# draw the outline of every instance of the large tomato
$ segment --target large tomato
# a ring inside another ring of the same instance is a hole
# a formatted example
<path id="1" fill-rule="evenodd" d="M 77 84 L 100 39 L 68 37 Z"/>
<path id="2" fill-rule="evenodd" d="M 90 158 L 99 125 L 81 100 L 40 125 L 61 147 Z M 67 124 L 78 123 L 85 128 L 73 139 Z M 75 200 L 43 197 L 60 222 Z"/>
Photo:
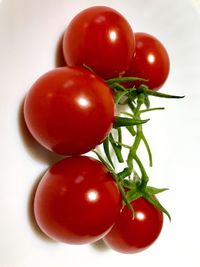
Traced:
<path id="1" fill-rule="evenodd" d="M 94 6 L 96 7 L 91 7 L 82 11 L 71 20 L 64 34 L 63 43 L 63 50 L 65 59 L 68 66 L 81 66 L 85 64 L 91 68 L 99 75 L 105 79 L 112 78 L 124 73 L 127 69 L 134 54 L 135 44 L 134 35 L 130 25 L 120 13 L 111 8 L 103 6 Z"/>
<path id="2" fill-rule="evenodd" d="M 145 83 L 151 89 L 157 90 L 163 85 L 167 78 L 169 73 L 170 65 L 168 54 L 164 46 L 158 39 L 151 35 L 144 33 L 139 32 L 135 34 L 136 48 L 134 57 L 133 57 L 130 65 L 128 70 L 125 75 L 125 76 L 145 78 L 149 81 Z M 131 84 L 137 86 L 141 84 L 140 82 L 134 82 Z"/>
<path id="3" fill-rule="evenodd" d="M 114 117 L 114 104 L 113 95 L 111 91 L 104 81 L 89 71 L 78 67 L 76 68 L 65 67 L 58 68 L 47 73 L 38 79 L 33 85 L 26 97 L 24 107 L 24 114 L 26 123 L 31 133 L 39 143 L 48 149 L 59 154 L 68 155 L 79 154 L 87 152 L 102 142 L 112 128 Z"/>
<path id="4" fill-rule="evenodd" d="M 73 244 L 80 244 L 93 242 L 104 236 L 108 232 L 118 216 L 121 208 L 121 195 L 115 182 L 112 176 L 101 162 L 85 156 L 78 156 L 67 158 L 57 163 L 48 170 L 43 177 L 36 191 L 34 202 L 34 210 L 35 218 L 41 230 L 51 238 L 60 241 Z"/>
<path id="5" fill-rule="evenodd" d="M 119 217 L 111 230 L 104 238 L 105 243 L 113 249 L 119 252 L 124 253 L 134 253 L 143 250 L 148 247 L 156 240 L 160 233 L 162 228 L 163 222 L 163 215 L 161 211 L 156 208 L 146 200 L 143 198 L 139 198 L 131 203 L 134 209 L 135 213 L 134 219 L 130 210 L 126 205 L 123 209 Z"/>

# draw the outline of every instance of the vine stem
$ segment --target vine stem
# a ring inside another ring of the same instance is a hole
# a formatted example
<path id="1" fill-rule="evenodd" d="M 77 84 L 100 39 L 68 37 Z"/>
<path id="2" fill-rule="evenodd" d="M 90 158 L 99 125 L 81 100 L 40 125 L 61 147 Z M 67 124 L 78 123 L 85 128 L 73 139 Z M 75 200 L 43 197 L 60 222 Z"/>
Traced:
<path id="1" fill-rule="evenodd" d="M 115 121 L 113 128 L 117 133 L 117 137 L 111 132 L 103 142 L 104 154 L 103 158 L 97 151 L 94 151 L 102 162 L 103 162 L 115 179 L 121 193 L 123 201 L 123 205 L 128 205 L 134 217 L 134 211 L 131 202 L 141 196 L 148 200 L 152 204 L 166 214 L 170 220 L 170 215 L 154 196 L 156 194 L 167 190 L 148 186 L 149 177 L 141 160 L 139 157 L 137 152 L 142 140 L 146 148 L 149 158 L 149 165 L 153 166 L 152 154 L 147 140 L 144 134 L 142 124 L 147 122 L 148 120 L 141 120 L 141 114 L 152 111 L 165 109 L 162 107 L 150 108 L 149 96 L 169 98 L 182 98 L 179 96 L 169 95 L 152 91 L 146 86 L 142 85 L 137 88 L 136 87 L 130 88 L 125 88 L 121 83 L 128 81 L 141 80 L 137 78 L 124 77 L 112 79 L 106 81 L 108 85 L 115 95 L 115 101 L 116 105 L 122 105 L 126 104 L 129 108 L 129 112 L 121 112 L 119 116 L 115 116 Z M 123 144 L 122 131 L 124 127 L 128 131 L 134 139 L 132 145 Z M 114 162 L 112 160 L 110 148 L 111 148 L 120 164 L 125 162 L 125 166 L 123 170 L 117 173 Z M 129 150 L 126 159 L 123 158 L 122 148 L 125 148 Z M 136 164 L 140 171 L 139 176 L 136 170 L 134 164 Z M 147 107 L 144 109 L 140 109 L 143 105 Z"/>
<path id="2" fill-rule="evenodd" d="M 140 187 L 141 191 L 144 191 L 146 187 L 149 180 L 149 178 L 143 165 L 141 161 L 137 155 L 138 154 L 135 154 L 131 156 L 133 157 L 133 158 L 137 163 L 140 169 L 141 173 L 142 174 Z"/>
<path id="3" fill-rule="evenodd" d="M 136 162 L 141 172 L 140 190 L 145 190 L 146 187 L 149 180 L 149 178 L 145 169 L 141 161 L 137 155 L 137 151 L 141 141 L 143 141 L 147 149 L 147 150 L 149 157 L 149 162 L 151 167 L 152 165 L 152 156 L 150 148 L 146 139 L 144 135 L 142 125 L 140 124 L 141 125 L 137 125 L 136 137 L 132 146 L 130 149 L 127 159 L 127 163 L 129 170 L 129 171 L 134 172 L 133 164 L 133 160 Z M 137 106 L 133 109 L 131 108 L 133 115 L 136 119 L 141 119 L 140 114 L 140 109 L 144 102 L 144 98 L 143 94 L 140 94 L 138 97 Z"/>

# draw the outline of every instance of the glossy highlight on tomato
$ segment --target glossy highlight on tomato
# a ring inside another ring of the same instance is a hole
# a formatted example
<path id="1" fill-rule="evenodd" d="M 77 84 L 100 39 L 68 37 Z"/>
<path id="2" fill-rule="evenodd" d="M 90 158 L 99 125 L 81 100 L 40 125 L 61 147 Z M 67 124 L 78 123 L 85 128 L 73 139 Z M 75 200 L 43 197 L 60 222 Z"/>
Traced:
<path id="1" fill-rule="evenodd" d="M 59 154 L 68 155 L 80 154 L 85 153 L 94 148 L 104 140 L 111 129 L 114 121 L 115 106 L 112 92 L 104 81 L 91 72 L 83 68 L 77 67 L 62 67 L 50 71 L 39 78 L 32 86 L 26 97 L 24 105 L 24 115 L 27 126 L 30 132 L 37 141 L 46 148 Z"/>
<path id="2" fill-rule="evenodd" d="M 35 194 L 34 205 L 34 212 L 36 221 L 43 232 L 51 238 L 63 242 L 73 244 L 81 244 L 93 242 L 104 236 L 110 229 L 119 215 L 121 207 L 121 195 L 115 182 L 112 176 L 101 162 L 92 158 L 84 156 L 77 156 L 67 158 L 55 164 L 47 171 L 41 180 Z"/>
<path id="3" fill-rule="evenodd" d="M 158 39 L 151 35 L 146 33 L 136 32 L 135 37 L 136 45 L 135 54 L 127 71 L 124 76 L 131 77 L 137 77 L 149 80 L 143 84 L 147 85 L 151 89 L 155 90 L 159 90 L 165 82 L 168 76 L 170 67 L 170 63 L 168 53 L 163 45 Z M 134 85 L 138 86 L 143 82 L 137 82 L 129 83 L 129 86 Z"/>
<path id="4" fill-rule="evenodd" d="M 104 238 L 105 243 L 110 247 L 115 250 L 122 253 L 135 253 L 143 250 L 147 248 L 156 240 L 160 233 L 162 228 L 163 222 L 163 213 L 143 198 L 139 198 L 131 203 L 135 213 L 134 219 L 132 216 L 131 210 L 126 205 L 123 209 L 119 217 L 111 230 Z"/>
<path id="5" fill-rule="evenodd" d="M 64 57 L 68 66 L 81 66 L 84 64 L 93 69 L 95 73 L 105 79 L 116 77 L 123 73 L 127 70 L 133 56 L 135 48 L 135 41 L 133 32 L 131 27 L 124 17 L 117 11 L 111 8 L 103 6 L 94 6 L 86 9 L 77 14 L 69 24 L 64 34 L 63 43 L 63 47 Z"/>

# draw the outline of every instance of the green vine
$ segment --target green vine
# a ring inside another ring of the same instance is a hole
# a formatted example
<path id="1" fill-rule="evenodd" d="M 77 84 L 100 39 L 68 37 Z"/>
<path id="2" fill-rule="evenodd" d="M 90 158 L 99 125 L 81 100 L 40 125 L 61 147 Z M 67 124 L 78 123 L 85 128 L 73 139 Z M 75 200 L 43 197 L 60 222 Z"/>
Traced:
<path id="1" fill-rule="evenodd" d="M 161 204 L 155 196 L 155 195 L 168 189 L 165 188 L 157 188 L 148 186 L 149 178 L 144 166 L 138 155 L 138 149 L 142 141 L 146 148 L 149 159 L 149 165 L 151 168 L 153 164 L 152 153 L 150 147 L 143 131 L 143 124 L 147 123 L 150 119 L 142 119 L 140 115 L 153 111 L 165 109 L 162 107 L 154 108 L 150 108 L 150 101 L 149 97 L 174 98 L 182 98 L 183 96 L 170 95 L 151 90 L 146 85 L 141 85 L 137 88 L 125 88 L 122 84 L 128 81 L 134 81 L 136 80 L 145 81 L 144 79 L 129 77 L 124 77 L 122 78 L 111 79 L 106 81 L 109 86 L 113 91 L 115 95 L 115 101 L 116 105 L 125 105 L 129 108 L 129 112 L 123 110 L 119 115 L 115 117 L 115 121 L 113 127 L 117 132 L 117 136 L 111 132 L 107 137 L 103 143 L 103 156 L 96 149 L 94 151 L 100 160 L 104 163 L 115 179 L 121 192 L 124 204 L 129 206 L 134 216 L 134 211 L 130 203 L 140 197 L 143 197 L 156 207 L 166 214 L 171 221 L 171 218 L 169 213 Z M 133 139 L 132 145 L 130 145 L 123 143 L 123 136 L 122 132 L 125 128 L 131 135 Z M 111 151 L 115 153 L 116 158 L 119 163 L 124 163 L 125 165 L 124 169 L 120 172 L 116 172 L 116 168 L 111 155 Z M 124 149 L 128 150 L 127 158 L 124 159 L 122 151 Z M 137 172 L 135 166 L 136 164 L 140 171 L 140 176 Z"/>

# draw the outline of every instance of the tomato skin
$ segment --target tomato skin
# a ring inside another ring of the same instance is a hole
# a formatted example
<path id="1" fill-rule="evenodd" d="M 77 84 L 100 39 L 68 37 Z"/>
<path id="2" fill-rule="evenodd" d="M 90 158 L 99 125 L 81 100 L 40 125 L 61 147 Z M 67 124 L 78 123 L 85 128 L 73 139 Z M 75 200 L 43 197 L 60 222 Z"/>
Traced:
<path id="1" fill-rule="evenodd" d="M 45 174 L 40 182 L 35 194 L 34 205 L 34 212 L 36 221 L 43 232 L 51 238 L 63 242 L 73 244 L 81 244 L 93 242 L 104 236 L 110 229 L 119 215 L 121 207 L 121 195 L 115 182 L 112 176 L 101 162 L 89 157 L 83 156 L 75 156 L 61 161 L 52 166 Z"/>
<path id="2" fill-rule="evenodd" d="M 163 45 L 158 39 L 151 35 L 145 33 L 137 32 L 135 36 L 136 45 L 135 54 L 128 69 L 128 70 L 124 76 L 131 77 L 136 77 L 143 78 L 148 80 L 147 82 L 138 82 L 130 83 L 129 86 L 134 86 L 132 85 L 138 86 L 142 83 L 146 85 L 151 89 L 155 90 L 159 90 L 165 82 L 168 76 L 170 67 L 170 63 L 168 53 Z"/>
<path id="3" fill-rule="evenodd" d="M 62 67 L 50 71 L 39 78 L 32 86 L 26 97 L 24 105 L 24 117 L 29 130 L 35 139 L 46 148 L 59 154 L 70 155 L 86 153 L 102 142 L 112 128 L 114 117 L 115 106 L 112 92 L 102 79 L 83 68 L 79 68 Z"/>
<path id="4" fill-rule="evenodd" d="M 161 211 L 156 208 L 143 198 L 139 198 L 131 203 L 135 212 L 135 216 L 132 220 L 132 214 L 130 210 L 127 206 L 124 207 L 119 217 L 111 230 L 104 238 L 105 243 L 110 247 L 115 250 L 122 253 L 135 253 L 143 250 L 147 248 L 156 240 L 160 233 L 162 228 L 163 222 L 163 215 Z"/>
<path id="5" fill-rule="evenodd" d="M 84 10 L 75 16 L 69 24 L 64 34 L 63 43 L 64 58 L 68 66 L 81 66 L 85 64 L 94 70 L 94 72 L 105 79 L 116 77 L 125 72 L 129 65 L 135 49 L 135 44 L 134 35 L 131 27 L 129 24 L 121 14 L 115 10 L 104 6 L 94 6 L 96 7 L 91 7 Z"/>

